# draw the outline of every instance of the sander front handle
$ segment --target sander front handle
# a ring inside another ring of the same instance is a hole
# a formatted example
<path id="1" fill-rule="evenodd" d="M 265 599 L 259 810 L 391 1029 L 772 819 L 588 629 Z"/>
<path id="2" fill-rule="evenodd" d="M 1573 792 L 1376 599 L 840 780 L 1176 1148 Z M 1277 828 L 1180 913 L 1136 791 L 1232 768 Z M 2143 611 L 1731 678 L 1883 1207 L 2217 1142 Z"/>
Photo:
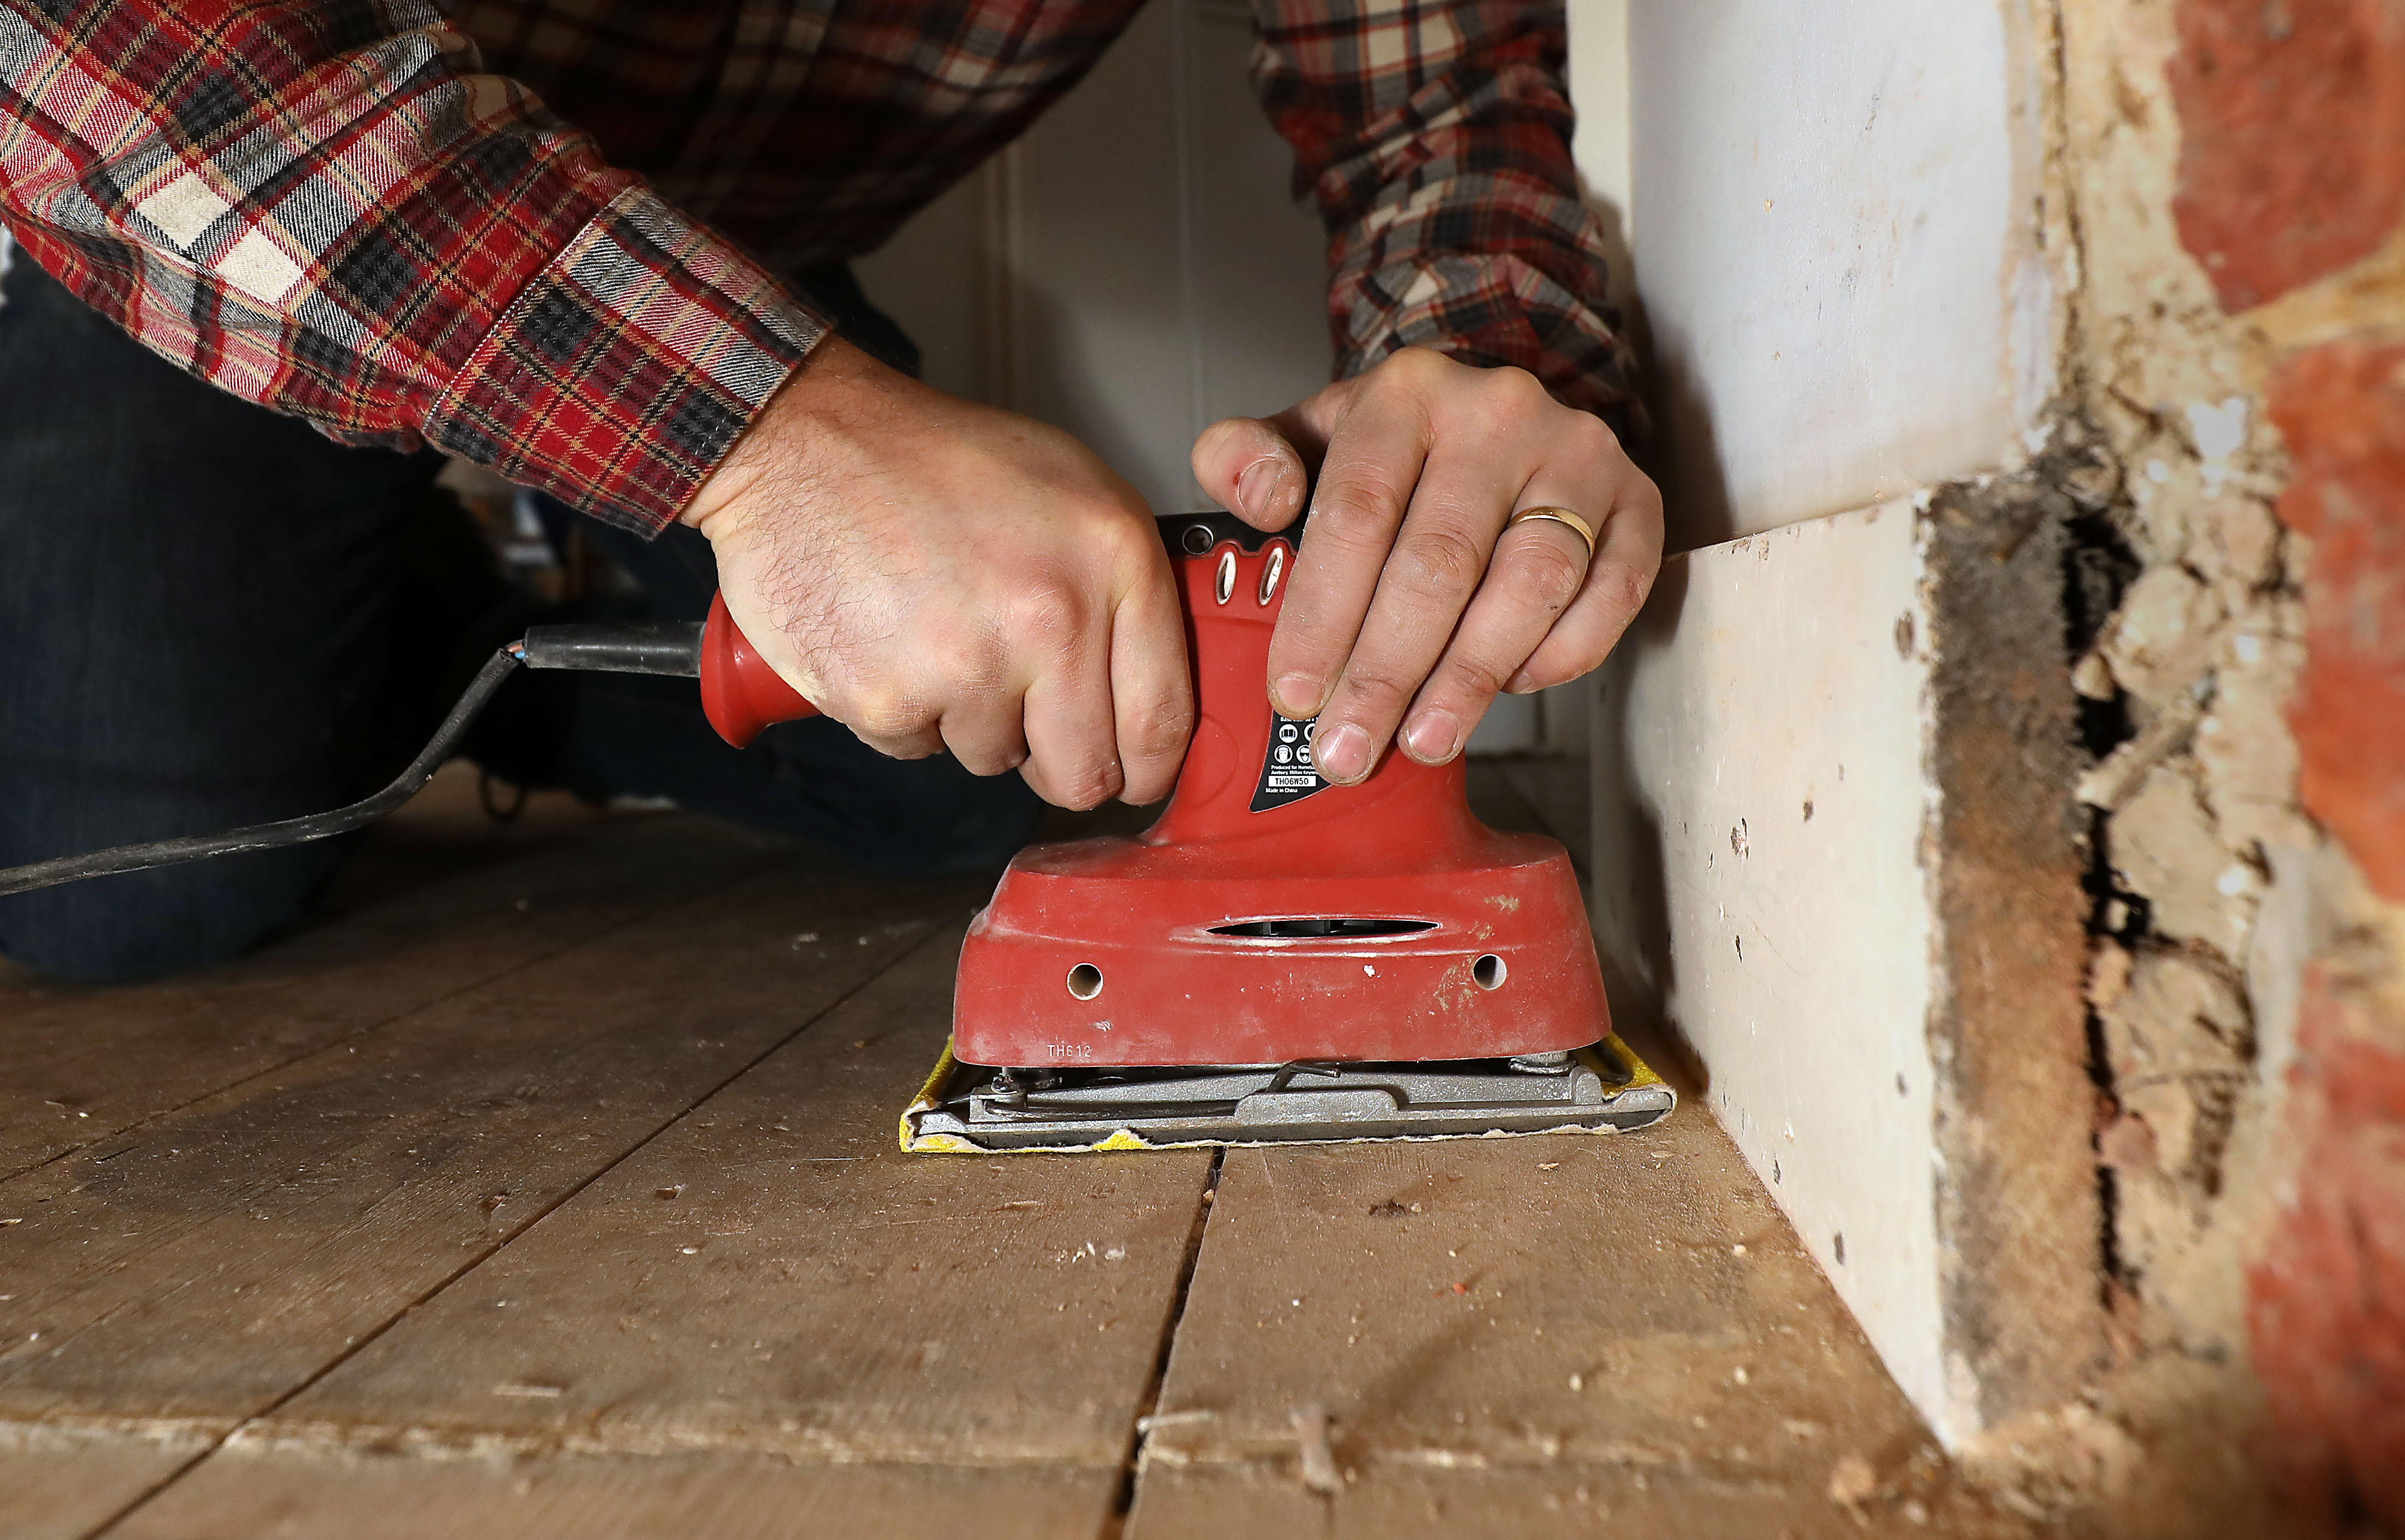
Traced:
<path id="1" fill-rule="evenodd" d="M 760 655 L 731 617 L 722 593 L 714 595 L 703 631 L 697 673 L 702 702 L 707 720 L 723 739 L 737 749 L 748 747 L 767 725 L 819 715 L 819 707 L 784 680 Z"/>

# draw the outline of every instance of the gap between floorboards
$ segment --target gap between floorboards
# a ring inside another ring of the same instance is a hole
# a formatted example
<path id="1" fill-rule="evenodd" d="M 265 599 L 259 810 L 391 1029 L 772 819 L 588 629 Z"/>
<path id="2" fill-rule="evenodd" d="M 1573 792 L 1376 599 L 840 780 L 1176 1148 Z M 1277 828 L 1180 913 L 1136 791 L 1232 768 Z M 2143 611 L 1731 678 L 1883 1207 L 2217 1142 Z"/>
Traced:
<path id="1" fill-rule="evenodd" d="M 1157 1408 L 1198 1267 L 1226 1155 L 1225 1146 L 1214 1149 L 1171 1304 L 1165 1318 L 1155 1365 L 1131 1423 L 1119 1486 L 1110 1513 L 1106 1516 L 1099 1540 L 1119 1540 L 1133 1504 L 1146 1434 L 1145 1424 Z"/>

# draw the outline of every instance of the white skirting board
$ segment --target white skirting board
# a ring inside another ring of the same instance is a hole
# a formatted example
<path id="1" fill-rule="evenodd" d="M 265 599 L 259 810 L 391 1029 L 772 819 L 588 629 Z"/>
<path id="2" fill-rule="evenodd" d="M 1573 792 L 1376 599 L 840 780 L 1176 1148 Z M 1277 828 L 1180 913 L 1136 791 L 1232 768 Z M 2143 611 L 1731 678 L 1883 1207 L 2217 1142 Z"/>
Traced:
<path id="1" fill-rule="evenodd" d="M 1693 1057 L 1709 1110 L 1730 1131 L 1911 1397 L 1949 1444 L 2065 1392 L 2099 1340 L 2078 959 L 2084 954 L 2069 693 L 2061 663 L 2060 532 L 2026 508 L 1999 512 L 1978 495 L 1931 511 L 1900 501 L 1675 556 L 1604 675 L 1595 727 L 1594 917 L 1616 1014 L 1662 1025 Z"/>

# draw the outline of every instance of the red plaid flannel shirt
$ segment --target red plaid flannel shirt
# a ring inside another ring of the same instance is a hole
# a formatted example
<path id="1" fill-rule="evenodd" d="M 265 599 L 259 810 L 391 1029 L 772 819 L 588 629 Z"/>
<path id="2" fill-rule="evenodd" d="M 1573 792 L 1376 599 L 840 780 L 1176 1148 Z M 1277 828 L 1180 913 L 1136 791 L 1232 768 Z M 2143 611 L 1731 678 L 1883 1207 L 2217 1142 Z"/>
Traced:
<path id="1" fill-rule="evenodd" d="M 0 218 L 43 265 L 150 347 L 200 377 L 353 441 L 438 445 L 600 515 L 648 531 L 671 520 L 828 326 L 773 274 L 865 253 L 1023 128 L 1084 74 L 1142 0 L 451 0 L 442 11 L 422 0 L 0 0 Z M 1533 370 L 1568 401 L 1599 410 L 1625 399 L 1622 350 L 1603 310 L 1604 262 L 1568 158 L 1561 0 L 1259 0 L 1255 82 L 1330 231 L 1330 319 L 1342 374 L 1411 343 Z"/>

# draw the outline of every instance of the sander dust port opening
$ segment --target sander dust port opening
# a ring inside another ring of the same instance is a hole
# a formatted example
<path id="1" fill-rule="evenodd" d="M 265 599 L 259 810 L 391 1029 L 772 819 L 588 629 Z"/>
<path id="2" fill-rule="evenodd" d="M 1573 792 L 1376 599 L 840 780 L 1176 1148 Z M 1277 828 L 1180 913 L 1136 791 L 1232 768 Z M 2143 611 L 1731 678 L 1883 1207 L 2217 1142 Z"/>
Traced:
<path id="1" fill-rule="evenodd" d="M 1314 917 L 1300 917 L 1236 922 L 1209 928 L 1210 934 L 1241 939 L 1291 941 L 1386 937 L 1420 933 L 1436 928 L 1435 921 L 1388 918 Z"/>

